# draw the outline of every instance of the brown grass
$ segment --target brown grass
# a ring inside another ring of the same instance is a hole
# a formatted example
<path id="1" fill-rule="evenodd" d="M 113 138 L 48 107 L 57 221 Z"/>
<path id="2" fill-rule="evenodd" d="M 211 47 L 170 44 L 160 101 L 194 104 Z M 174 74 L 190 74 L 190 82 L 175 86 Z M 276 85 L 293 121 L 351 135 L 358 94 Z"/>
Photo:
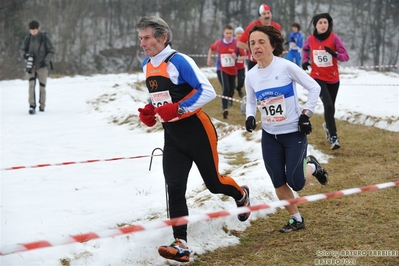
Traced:
<path id="1" fill-rule="evenodd" d="M 194 262 L 187 265 L 315 265 L 315 259 L 333 259 L 334 251 L 339 253 L 349 250 L 369 251 L 374 250 L 399 250 L 399 187 L 385 189 L 325 200 L 318 201 L 299 205 L 300 212 L 306 221 L 306 230 L 282 234 L 277 231 L 287 222 L 288 214 L 283 208 L 265 219 L 261 219 L 251 222 L 251 226 L 244 232 L 233 232 L 240 237 L 241 244 L 225 248 L 221 248 L 209 253 L 197 256 Z M 322 129 L 323 117 L 316 114 L 311 120 L 314 130 L 309 136 L 309 143 L 324 153 L 334 156 L 325 166 L 329 172 L 329 184 L 325 187 L 315 185 L 306 187 L 298 194 L 302 196 L 330 192 L 349 188 L 367 186 L 380 183 L 399 180 L 399 134 L 361 125 L 355 125 L 337 119 L 337 125 L 342 147 L 338 150 L 332 152 Z M 399 265 L 399 256 L 355 256 L 339 256 L 338 259 L 355 259 L 356 265 Z M 244 126 L 245 117 L 239 111 L 239 103 L 234 103 L 227 121 L 230 125 Z M 220 97 L 203 108 L 210 116 L 222 120 Z M 220 86 L 215 78 L 211 81 L 220 95 Z"/>

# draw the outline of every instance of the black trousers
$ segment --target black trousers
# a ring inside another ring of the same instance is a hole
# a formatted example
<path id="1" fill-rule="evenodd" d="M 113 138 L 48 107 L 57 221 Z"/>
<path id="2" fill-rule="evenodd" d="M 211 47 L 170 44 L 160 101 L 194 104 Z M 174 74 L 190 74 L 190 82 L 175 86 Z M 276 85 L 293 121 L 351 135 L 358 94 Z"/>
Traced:
<path id="1" fill-rule="evenodd" d="M 337 83 L 329 84 L 324 81 L 318 79 L 314 79 L 321 87 L 320 97 L 323 103 L 324 109 L 324 118 L 326 123 L 326 127 L 327 127 L 331 136 L 336 136 L 337 134 L 337 130 L 334 116 L 335 114 L 335 103 L 339 88 L 340 82 L 338 81 Z"/>
<path id="2" fill-rule="evenodd" d="M 209 117 L 201 111 L 189 117 L 176 122 L 163 123 L 165 140 L 163 154 L 163 170 L 166 183 L 168 186 L 169 202 L 170 218 L 174 218 L 188 215 L 188 209 L 185 196 L 187 185 L 188 176 L 193 163 L 195 163 L 207 188 L 210 192 L 215 194 L 220 193 L 233 197 L 235 200 L 239 200 L 243 197 L 244 193 L 240 187 L 231 177 L 220 175 L 218 167 L 219 163 L 219 159 L 217 149 L 217 133 Z M 187 240 L 187 225 L 172 226 L 174 238 L 178 238 Z"/>
<path id="3" fill-rule="evenodd" d="M 236 79 L 236 75 L 230 75 L 222 71 L 218 70 L 217 73 L 218 79 L 221 84 L 222 88 L 222 95 L 228 97 L 232 97 L 232 94 L 234 94 L 235 84 Z M 229 105 L 229 101 L 228 99 L 222 98 L 222 110 L 228 109 Z"/>
<path id="4" fill-rule="evenodd" d="M 241 91 L 244 85 L 245 79 L 245 73 L 246 71 L 244 67 L 243 69 L 239 69 L 238 71 L 237 78 L 237 84 L 236 89 L 237 91 Z M 233 93 L 231 97 L 233 97 L 234 93 L 234 90 Z"/>

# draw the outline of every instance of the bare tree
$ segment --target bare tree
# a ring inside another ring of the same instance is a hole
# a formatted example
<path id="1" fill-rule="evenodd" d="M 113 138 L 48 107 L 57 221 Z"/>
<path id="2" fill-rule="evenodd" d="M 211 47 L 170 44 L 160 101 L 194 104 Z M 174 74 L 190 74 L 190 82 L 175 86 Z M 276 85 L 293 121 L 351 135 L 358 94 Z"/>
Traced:
<path id="1" fill-rule="evenodd" d="M 195 1 L 179 0 L 88 0 L 81 1 L 59 0 L 1 0 L 0 5 L 0 33 L 3 40 L 0 44 L 0 79 L 19 78 L 24 75 L 25 62 L 20 55 L 19 49 L 24 37 L 28 32 L 27 25 L 30 20 L 39 20 L 40 29 L 47 32 L 56 49 L 56 54 L 53 58 L 54 69 L 52 73 L 69 74 L 83 74 L 129 71 L 140 68 L 137 52 L 141 52 L 138 41 L 135 25 L 142 15 L 158 15 L 168 22 L 174 34 L 173 47 L 188 54 L 205 54 L 211 42 L 222 37 L 222 30 L 225 24 L 244 27 L 258 18 L 258 7 L 264 0 L 199 0 Z M 302 32 L 306 35 L 312 33 L 313 27 L 310 22 L 314 13 L 329 12 L 334 19 L 334 29 L 346 45 L 351 55 L 350 63 L 354 65 L 375 64 L 397 64 L 399 53 L 399 15 L 399 0 L 338 0 L 334 2 L 327 0 L 283 0 L 271 2 L 274 20 L 281 24 L 283 34 L 287 35 L 293 22 L 302 24 Z M 204 57 L 192 57 L 201 65 L 205 65 Z"/>

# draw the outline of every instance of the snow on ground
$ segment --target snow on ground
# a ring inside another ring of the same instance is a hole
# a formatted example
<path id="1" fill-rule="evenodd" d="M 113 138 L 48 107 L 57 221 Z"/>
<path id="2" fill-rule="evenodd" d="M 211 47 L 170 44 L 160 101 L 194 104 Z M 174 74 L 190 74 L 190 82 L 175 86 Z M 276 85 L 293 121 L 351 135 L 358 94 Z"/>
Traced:
<path id="1" fill-rule="evenodd" d="M 0 257 L 0 265 L 60 265 L 62 259 L 72 265 L 164 265 L 166 261 L 157 254 L 157 247 L 173 241 L 170 227 L 112 237 L 105 237 L 83 243 L 61 245 L 69 236 L 93 232 L 104 235 L 110 230 L 129 225 L 142 225 L 166 219 L 165 186 L 163 179 L 161 155 L 154 158 L 149 172 L 150 157 L 133 159 L 16 170 L 3 170 L 12 166 L 28 166 L 46 163 L 76 162 L 97 159 L 150 155 L 154 148 L 163 148 L 163 133 L 159 124 L 153 129 L 148 129 L 139 122 L 137 109 L 147 102 L 148 94 L 142 83 L 143 77 L 142 73 L 49 78 L 48 82 L 46 111 L 28 115 L 27 90 L 28 82 L 24 80 L 0 81 L 1 101 L 1 191 L 0 214 L 1 218 L 0 253 L 12 250 L 14 244 L 45 240 L 52 242 L 53 247 L 11 254 Z M 381 73 L 352 69 L 344 69 L 336 105 L 336 117 L 350 122 L 374 126 L 392 131 L 399 131 L 399 75 L 394 73 Z M 231 176 L 240 184 L 247 184 L 251 190 L 251 201 L 253 205 L 276 201 L 273 187 L 263 165 L 259 141 L 262 133 L 258 130 L 248 139 L 244 130 L 237 130 L 222 137 L 219 142 L 221 172 L 231 171 Z M 196 253 L 202 253 L 219 247 L 237 244 L 239 240 L 227 230 L 245 230 L 252 220 L 265 217 L 274 210 L 262 210 L 251 214 L 250 219 L 243 223 L 232 216 L 189 224 L 189 246 Z M 223 210 L 236 210 L 234 200 L 220 195 L 214 195 L 205 189 L 195 164 L 189 176 L 187 198 L 191 215 Z M 229 165 L 229 159 L 235 152 L 245 152 L 249 163 L 239 166 Z M 328 163 L 328 156 L 309 146 L 309 152 L 320 158 L 322 163 Z M 202 69 L 208 77 L 216 77 L 213 67 Z M 300 99 L 306 100 L 306 91 L 299 87 Z M 316 112 L 323 113 L 320 100 Z"/>

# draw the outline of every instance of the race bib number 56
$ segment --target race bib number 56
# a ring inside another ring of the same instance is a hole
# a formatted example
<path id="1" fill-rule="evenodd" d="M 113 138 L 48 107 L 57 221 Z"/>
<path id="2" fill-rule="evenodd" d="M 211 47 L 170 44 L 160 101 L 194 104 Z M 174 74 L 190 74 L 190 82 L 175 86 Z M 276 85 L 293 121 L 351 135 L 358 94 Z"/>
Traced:
<path id="1" fill-rule="evenodd" d="M 313 50 L 313 62 L 319 67 L 328 67 L 333 65 L 332 55 L 324 50 Z"/>

